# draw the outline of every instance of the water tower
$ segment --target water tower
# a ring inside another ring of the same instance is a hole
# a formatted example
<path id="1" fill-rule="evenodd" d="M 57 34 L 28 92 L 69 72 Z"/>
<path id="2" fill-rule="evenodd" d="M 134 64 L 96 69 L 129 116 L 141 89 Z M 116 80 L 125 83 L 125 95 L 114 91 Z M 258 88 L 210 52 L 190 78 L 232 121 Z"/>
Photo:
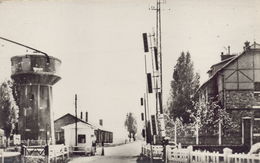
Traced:
<path id="1" fill-rule="evenodd" d="M 17 56 L 11 57 L 12 73 L 11 77 L 15 82 L 15 88 L 17 95 L 17 103 L 19 107 L 19 113 L 18 130 L 22 140 L 51 140 L 52 145 L 55 141 L 54 130 L 54 125 L 52 99 L 52 86 L 61 79 L 59 72 L 61 62 L 59 59 L 49 56 L 45 56 L 41 54 L 27 54 L 29 55 Z"/>

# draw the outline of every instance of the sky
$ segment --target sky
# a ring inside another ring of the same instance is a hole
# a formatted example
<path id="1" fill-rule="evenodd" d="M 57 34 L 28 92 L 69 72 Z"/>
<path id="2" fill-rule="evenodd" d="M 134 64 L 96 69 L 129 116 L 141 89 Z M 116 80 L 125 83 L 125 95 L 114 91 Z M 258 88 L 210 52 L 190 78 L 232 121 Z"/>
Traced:
<path id="1" fill-rule="evenodd" d="M 115 137 L 123 137 L 127 135 L 123 125 L 127 112 L 133 112 L 140 123 L 140 113 L 144 110 L 140 105 L 140 97 L 144 96 L 145 88 L 144 57 L 142 33 L 152 33 L 155 28 L 155 12 L 148 9 L 155 5 L 155 0 L 33 0 L 13 0 L 8 1 L 2 0 L 0 4 L 0 36 L 28 45 L 45 52 L 61 60 L 61 80 L 53 86 L 53 106 L 55 119 L 67 113 L 74 113 L 74 95 L 78 94 L 78 110 L 83 112 L 89 111 L 89 121 L 97 123 L 99 119 L 104 119 L 104 127 L 114 132 Z M 231 46 L 231 53 L 242 53 L 244 41 L 256 42 L 260 43 L 260 1 L 256 0 L 167 0 L 162 6 L 162 43 L 163 65 L 163 102 L 165 106 L 170 92 L 170 82 L 172 78 L 173 69 L 177 59 L 182 51 L 189 51 L 194 64 L 195 71 L 201 74 L 201 83 L 207 79 L 207 72 L 211 65 L 220 61 L 220 52 L 227 52 L 226 47 Z M 10 57 L 17 55 L 26 55 L 26 49 L 0 40 L 0 81 L 10 78 Z M 148 72 L 151 72 L 151 64 L 148 60 Z M 150 53 L 146 53 L 149 60 Z M 153 95 L 148 96 L 153 99 Z M 152 112 L 155 108 L 151 107 Z"/>

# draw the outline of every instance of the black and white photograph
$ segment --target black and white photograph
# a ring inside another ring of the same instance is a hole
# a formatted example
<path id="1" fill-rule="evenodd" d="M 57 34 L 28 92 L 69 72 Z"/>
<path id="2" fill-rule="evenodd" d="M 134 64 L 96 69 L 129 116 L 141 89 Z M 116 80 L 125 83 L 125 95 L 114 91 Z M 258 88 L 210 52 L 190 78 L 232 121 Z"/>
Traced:
<path id="1" fill-rule="evenodd" d="M 0 163 L 260 163 L 260 1 L 256 0 L 0 0 Z"/>

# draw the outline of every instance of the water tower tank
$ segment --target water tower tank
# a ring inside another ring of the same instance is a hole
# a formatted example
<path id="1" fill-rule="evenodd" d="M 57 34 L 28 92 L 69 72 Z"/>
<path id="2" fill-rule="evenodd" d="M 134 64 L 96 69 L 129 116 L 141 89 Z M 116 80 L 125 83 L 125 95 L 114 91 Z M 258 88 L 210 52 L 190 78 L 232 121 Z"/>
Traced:
<path id="1" fill-rule="evenodd" d="M 31 55 L 15 56 L 11 58 L 12 72 L 11 78 L 15 81 L 15 88 L 17 95 L 17 103 L 19 107 L 19 111 L 18 130 L 22 140 L 46 140 L 46 138 L 53 143 L 55 142 L 54 132 L 54 128 L 52 100 L 52 86 L 61 79 L 59 72 L 61 61 L 58 59 L 50 56 L 48 57 L 42 55 L 32 54 L 34 55 L 29 54 Z"/>

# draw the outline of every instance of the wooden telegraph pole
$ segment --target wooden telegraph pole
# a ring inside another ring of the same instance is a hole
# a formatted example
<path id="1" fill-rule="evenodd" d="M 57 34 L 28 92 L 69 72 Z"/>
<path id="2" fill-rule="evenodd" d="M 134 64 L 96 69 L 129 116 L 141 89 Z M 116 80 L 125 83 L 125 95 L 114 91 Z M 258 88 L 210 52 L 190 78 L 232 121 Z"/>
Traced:
<path id="1" fill-rule="evenodd" d="M 77 118 L 78 120 L 77 115 L 77 94 L 75 94 L 75 146 L 77 146 L 77 141 L 78 143 L 77 138 Z"/>

